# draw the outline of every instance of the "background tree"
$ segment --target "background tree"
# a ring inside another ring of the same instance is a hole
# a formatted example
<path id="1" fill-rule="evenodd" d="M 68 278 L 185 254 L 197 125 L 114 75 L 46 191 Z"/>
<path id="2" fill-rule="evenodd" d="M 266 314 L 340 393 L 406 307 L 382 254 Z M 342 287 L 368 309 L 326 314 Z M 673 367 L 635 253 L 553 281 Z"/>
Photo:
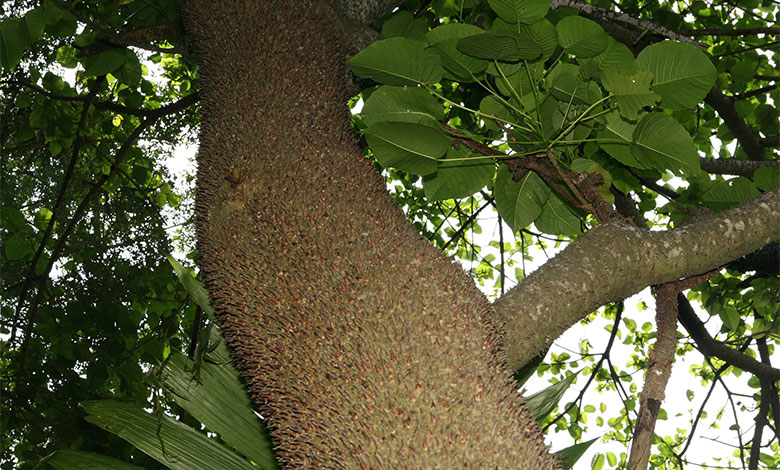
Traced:
<path id="1" fill-rule="evenodd" d="M 175 3 L 49 1 L 12 4 L 2 25 L 3 111 L 3 346 L 4 460 L 32 463 L 56 448 L 95 451 L 150 467 L 157 465 L 132 447 L 86 423 L 76 404 L 92 398 L 111 397 L 150 403 L 197 427 L 199 421 L 158 396 L 160 365 L 178 349 L 197 362 L 205 320 L 159 252 L 170 251 L 159 209 L 180 203 L 160 164 L 169 146 L 200 123 L 192 103 L 203 101 L 198 199 L 200 262 L 235 358 L 275 437 L 281 461 L 295 465 L 376 467 L 409 461 L 425 465 L 554 467 L 529 412 L 517 401 L 503 361 L 514 371 L 540 355 L 559 334 L 606 303 L 617 302 L 650 284 L 657 288 L 658 331 L 639 331 L 615 305 L 602 312 L 638 349 L 632 367 L 652 372 L 697 346 L 707 359 L 697 373 L 707 382 L 744 370 L 756 386 L 756 425 L 749 436 L 737 428 L 738 460 L 748 468 L 777 465 L 777 438 L 761 434 L 777 414 L 777 369 L 769 362 L 777 336 L 777 244 L 732 263 L 778 237 L 777 117 L 772 51 L 776 5 L 632 4 L 548 2 L 407 2 L 380 27 L 383 38 L 349 61 L 366 105 L 353 123 L 386 177 L 400 182 L 394 196 L 423 236 L 454 257 L 480 261 L 474 273 L 481 283 L 494 276 L 503 294 L 492 306 L 402 218 L 374 170 L 359 158 L 345 108 L 344 60 L 380 37 L 372 27 L 399 2 L 341 2 L 334 6 L 185 5 L 186 40 Z M 626 395 L 624 412 L 613 420 L 616 440 L 635 436 L 630 461 L 609 459 L 612 466 L 635 468 L 647 459 L 665 384 L 648 382 L 641 397 Z M 541 233 L 580 241 L 508 291 L 506 269 Z M 497 257 L 483 256 L 473 240 L 478 214 L 494 204 L 520 241 L 496 240 Z M 683 467 L 690 436 L 657 436 L 653 466 Z M 689 294 L 724 324 L 714 339 L 679 292 L 705 280 L 676 281 L 729 265 Z M 577 403 L 545 421 L 578 439 L 590 411 Z M 605 355 L 588 369 L 592 381 L 618 389 L 626 378 Z M 539 368 L 562 378 L 572 374 L 560 354 Z M 81 66 L 72 86 L 54 65 Z M 677 317 L 693 341 L 675 345 Z M 159 63 L 164 79 L 152 81 L 144 60 Z"/>

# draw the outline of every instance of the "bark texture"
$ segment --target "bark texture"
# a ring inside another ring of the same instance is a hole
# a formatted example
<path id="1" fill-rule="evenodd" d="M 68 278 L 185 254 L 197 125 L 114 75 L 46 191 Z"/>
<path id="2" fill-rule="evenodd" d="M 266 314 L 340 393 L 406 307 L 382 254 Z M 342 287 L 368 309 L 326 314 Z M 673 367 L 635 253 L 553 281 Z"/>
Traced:
<path id="1" fill-rule="evenodd" d="M 542 351 L 565 330 L 602 305 L 628 297 L 651 285 L 659 285 L 715 269 L 735 259 L 750 253 L 770 242 L 780 238 L 780 185 L 743 204 L 670 231 L 660 232 L 644 230 L 622 221 L 610 222 L 591 230 L 495 302 L 496 313 L 505 322 L 508 363 L 512 369 L 520 367 Z"/>
<path id="2" fill-rule="evenodd" d="M 547 470 L 560 467 L 548 452 L 532 416 L 519 399 L 504 363 L 498 327 L 488 322 L 491 307 L 463 271 L 418 236 L 386 192 L 382 179 L 360 154 L 351 134 L 343 84 L 343 51 L 339 44 L 342 33 L 325 2 L 255 1 L 218 2 L 195 0 L 183 4 L 184 23 L 200 63 L 202 116 L 196 203 L 199 262 L 233 355 L 269 425 L 285 468 L 517 468 Z"/>

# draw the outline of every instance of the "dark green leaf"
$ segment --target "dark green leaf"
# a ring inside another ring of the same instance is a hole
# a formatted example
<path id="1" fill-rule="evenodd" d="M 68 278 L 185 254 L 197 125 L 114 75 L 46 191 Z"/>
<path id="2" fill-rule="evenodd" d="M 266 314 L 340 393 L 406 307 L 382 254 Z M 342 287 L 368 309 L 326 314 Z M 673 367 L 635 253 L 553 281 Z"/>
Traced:
<path id="1" fill-rule="evenodd" d="M 415 19 L 413 14 L 408 11 L 402 10 L 395 13 L 383 23 L 381 33 L 384 38 L 402 37 L 415 40 L 423 40 L 428 30 L 426 22 L 419 18 Z"/>
<path id="2" fill-rule="evenodd" d="M 609 112 L 605 117 L 606 123 L 605 128 L 598 133 L 599 146 L 615 159 L 626 165 L 637 168 L 646 168 L 646 166 L 635 157 L 631 150 L 631 144 L 633 141 L 633 136 L 636 125 L 624 120 L 617 111 Z"/>
<path id="3" fill-rule="evenodd" d="M 354 73 L 359 76 L 372 79 L 380 83 L 400 86 L 420 84 L 432 84 L 441 80 L 443 72 L 439 55 L 427 48 L 425 43 L 404 38 L 391 38 L 374 42 L 349 60 L 349 65 Z"/>
<path id="4" fill-rule="evenodd" d="M 377 123 L 390 121 L 397 122 L 404 122 L 420 124 L 431 126 L 438 126 L 438 122 L 444 119 L 444 111 L 442 106 L 426 89 L 419 87 L 404 87 L 382 86 L 375 90 L 366 101 L 362 110 L 363 120 L 369 126 Z"/>
<path id="5" fill-rule="evenodd" d="M 567 52 L 576 56 L 584 58 L 594 57 L 602 53 L 609 44 L 609 37 L 598 24 L 588 19 L 577 16 L 569 16 L 562 19 L 557 25 L 559 42 Z"/>
<path id="6" fill-rule="evenodd" d="M 21 19 L 17 18 L 7 18 L 0 23 L 0 65 L 7 70 L 11 70 L 16 67 L 24 52 L 28 46 L 26 29 Z"/>
<path id="7" fill-rule="evenodd" d="M 193 300 L 212 320 L 216 321 L 214 311 L 210 304 L 208 293 L 203 284 L 191 275 L 191 271 L 185 268 L 170 255 L 166 255 L 166 257 L 176 273 L 177 276 L 182 285 Z"/>
<path id="8" fill-rule="evenodd" d="M 125 51 L 121 49 L 111 49 L 93 54 L 84 59 L 85 76 L 101 76 L 112 72 L 121 66 L 127 59 Z"/>
<path id="9" fill-rule="evenodd" d="M 625 75 L 619 72 L 616 67 L 609 67 L 603 71 L 602 78 L 602 82 L 604 86 L 612 95 L 622 116 L 631 120 L 636 120 L 638 116 L 638 111 L 646 106 L 652 106 L 660 99 L 659 95 L 650 90 L 650 83 L 653 75 L 646 71 L 639 72 L 633 75 Z"/>
<path id="10" fill-rule="evenodd" d="M 519 181 L 515 182 L 510 171 L 506 165 L 501 165 L 497 173 L 494 194 L 497 207 L 499 212 L 508 225 L 516 232 L 528 226 L 540 215 L 545 204 L 550 196 L 550 188 L 532 171 L 527 172 Z"/>
<path id="11" fill-rule="evenodd" d="M 59 450 L 43 459 L 39 464 L 46 464 L 56 470 L 143 470 L 143 467 L 136 466 L 113 458 L 90 452 L 74 450 Z"/>
<path id="12" fill-rule="evenodd" d="M 780 167 L 763 167 L 756 170 L 753 176 L 753 180 L 758 188 L 765 191 L 770 189 L 779 184 L 780 184 Z"/>
<path id="13" fill-rule="evenodd" d="M 746 201 L 759 194 L 755 184 L 745 177 L 738 177 L 728 180 L 722 180 L 718 181 L 701 193 L 700 200 L 706 203 L 708 207 L 718 210 L 723 210 Z"/>
<path id="14" fill-rule="evenodd" d="M 525 398 L 525 402 L 531 410 L 536 420 L 539 422 L 543 421 L 556 407 L 566 391 L 576 378 L 577 374 L 572 374 L 545 389 Z"/>
<path id="15" fill-rule="evenodd" d="M 492 160 L 473 153 L 464 145 L 460 149 L 448 148 L 445 158 L 439 165 L 438 170 L 434 173 L 424 176 L 423 181 L 423 186 L 427 200 L 442 200 L 465 197 L 473 194 L 487 185 L 492 179 L 495 169 L 495 165 Z M 448 161 L 448 159 L 465 159 L 467 160 Z"/>
<path id="16" fill-rule="evenodd" d="M 511 23 L 518 23 L 531 24 L 535 23 L 543 18 L 549 9 L 549 0 L 487 0 L 490 6 L 502 19 Z"/>
<path id="17" fill-rule="evenodd" d="M 11 261 L 21 259 L 34 252 L 29 241 L 23 236 L 19 234 L 16 234 L 7 239 L 5 243 L 5 254 L 7 259 Z"/>
<path id="18" fill-rule="evenodd" d="M 449 140 L 442 131 L 428 126 L 399 122 L 380 122 L 365 129 L 364 133 L 377 161 L 384 167 L 393 167 L 412 174 L 425 175 L 435 172 L 439 166 L 437 160 L 445 154 L 449 146 Z"/>
<path id="19" fill-rule="evenodd" d="M 542 49 L 529 34 L 522 34 L 505 31 L 496 31 L 467 37 L 460 40 L 457 45 L 458 50 L 470 56 L 480 59 L 486 59 L 504 61 L 517 61 L 521 59 L 532 60 L 537 58 L 541 55 Z"/>
<path id="20" fill-rule="evenodd" d="M 541 213 L 535 222 L 535 226 L 541 231 L 545 233 L 575 237 L 582 233 L 581 222 L 579 217 L 571 211 L 568 205 L 561 200 L 557 195 L 552 194 L 543 207 Z"/>
<path id="21" fill-rule="evenodd" d="M 592 444 L 600 438 L 594 438 L 594 439 L 570 446 L 555 453 L 563 463 L 565 468 L 571 469 Z"/>

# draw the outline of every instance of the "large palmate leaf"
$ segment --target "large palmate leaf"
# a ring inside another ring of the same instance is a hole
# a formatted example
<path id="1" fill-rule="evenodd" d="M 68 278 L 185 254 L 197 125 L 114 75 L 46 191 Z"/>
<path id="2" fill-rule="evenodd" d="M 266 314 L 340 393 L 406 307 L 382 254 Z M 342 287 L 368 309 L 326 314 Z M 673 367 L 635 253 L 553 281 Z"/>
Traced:
<path id="1" fill-rule="evenodd" d="M 611 67 L 603 71 L 602 78 L 602 83 L 606 89 L 610 92 L 622 116 L 631 120 L 636 120 L 638 116 L 638 111 L 644 107 L 653 105 L 660 99 L 659 95 L 650 90 L 650 83 L 652 79 L 652 74 L 648 71 L 642 71 L 629 76 L 620 73 L 617 68 Z"/>
<path id="2" fill-rule="evenodd" d="M 596 56 L 602 53 L 609 44 L 609 35 L 596 23 L 588 19 L 577 16 L 568 16 L 559 21 L 556 27 L 558 32 L 559 44 L 569 53 L 582 58 L 587 58 Z"/>
<path id="3" fill-rule="evenodd" d="M 205 426 L 207 430 L 217 433 L 223 441 L 265 469 L 273 469 L 278 468 L 272 449 L 271 443 L 251 405 L 248 395 L 241 383 L 237 370 L 229 363 L 218 363 L 214 361 L 202 361 L 194 374 L 194 363 L 181 353 L 175 352 L 166 363 L 163 374 L 163 385 L 173 393 L 174 401 Z"/>
<path id="4" fill-rule="evenodd" d="M 517 23 L 532 24 L 542 19 L 546 15 L 549 8 L 549 0 L 487 0 L 490 6 L 502 19 L 511 23 Z"/>
<path id="5" fill-rule="evenodd" d="M 399 86 L 437 83 L 442 77 L 442 68 L 439 55 L 427 48 L 424 42 L 398 37 L 374 42 L 350 59 L 349 66 L 356 75 L 374 80 L 380 83 Z"/>
<path id="6" fill-rule="evenodd" d="M 692 138 L 682 125 L 670 116 L 659 112 L 654 112 L 644 116 L 635 129 L 632 150 L 634 154 L 644 165 L 661 170 L 671 170 L 678 173 L 692 174 L 699 169 L 699 156 Z"/>
<path id="7" fill-rule="evenodd" d="M 652 89 L 660 94 L 662 98 L 661 106 L 671 109 L 683 109 L 692 108 L 702 101 L 713 85 L 717 76 L 716 70 L 707 56 L 694 46 L 673 41 L 665 41 L 647 47 L 640 52 L 636 60 L 636 67 L 640 70 L 649 70 L 653 76 L 653 85 Z"/>
<path id="8" fill-rule="evenodd" d="M 393 167 L 412 174 L 425 175 L 435 172 L 438 167 L 437 159 L 443 156 L 449 147 L 450 141 L 441 130 L 426 126 L 400 122 L 380 122 L 365 129 L 364 133 L 377 161 L 384 167 Z"/>
<path id="9" fill-rule="evenodd" d="M 555 194 L 551 195 L 543 207 L 541 213 L 534 223 L 537 228 L 544 233 L 563 235 L 573 237 L 577 236 L 582 232 L 581 227 L 580 218 L 569 209 L 569 206 L 565 203 Z"/>
<path id="10" fill-rule="evenodd" d="M 444 119 L 444 111 L 442 105 L 422 87 L 404 87 L 382 86 L 375 90 L 366 101 L 362 110 L 363 120 L 369 126 L 381 122 L 391 121 L 396 122 L 405 122 L 435 126 L 439 121 Z"/>
<path id="11" fill-rule="evenodd" d="M 523 34 L 507 31 L 494 31 L 492 32 L 471 36 L 461 39 L 457 45 L 458 50 L 468 55 L 476 58 L 503 61 L 517 61 L 522 59 L 531 60 L 540 57 L 542 49 L 527 32 Z"/>
<path id="12" fill-rule="evenodd" d="M 526 173 L 519 181 L 515 182 L 510 171 L 506 165 L 502 165 L 497 172 L 494 194 L 497 207 L 500 214 L 515 233 L 531 224 L 541 213 L 543 207 L 550 196 L 550 189 L 533 170 Z"/>
<path id="13" fill-rule="evenodd" d="M 159 416 L 144 411 L 133 404 L 108 400 L 81 403 L 88 414 L 86 420 L 126 440 L 151 457 L 173 470 L 188 470 L 196 468 L 206 470 L 253 470 L 257 469 L 251 463 L 218 443 L 186 425 L 166 416 L 162 417 L 161 427 L 158 435 Z"/>
<path id="14" fill-rule="evenodd" d="M 487 185 L 491 180 L 495 172 L 495 165 L 490 158 L 480 158 L 466 147 L 462 145 L 460 149 L 450 147 L 435 173 L 423 177 L 423 186 L 427 200 L 441 200 L 465 197 L 473 194 Z"/>
<path id="15" fill-rule="evenodd" d="M 110 49 L 93 54 L 84 59 L 84 74 L 87 76 L 101 76 L 112 72 L 119 68 L 128 58 L 123 49 Z"/>

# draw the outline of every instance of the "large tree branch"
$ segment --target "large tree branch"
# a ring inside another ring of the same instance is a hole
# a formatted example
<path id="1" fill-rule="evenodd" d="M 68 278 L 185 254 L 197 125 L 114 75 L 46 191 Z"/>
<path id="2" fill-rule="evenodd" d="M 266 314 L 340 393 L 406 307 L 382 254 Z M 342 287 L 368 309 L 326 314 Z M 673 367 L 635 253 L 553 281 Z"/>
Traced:
<path id="1" fill-rule="evenodd" d="M 747 254 L 780 237 L 780 185 L 745 203 L 713 216 L 670 231 L 654 232 L 643 230 L 620 220 L 606 223 L 587 233 L 495 302 L 496 315 L 505 323 L 505 342 L 510 368 L 518 368 L 548 346 L 557 337 L 587 314 L 607 303 L 623 299 L 648 286 L 666 283 L 714 269 Z"/>
<path id="2" fill-rule="evenodd" d="M 714 108 L 737 139 L 745 152 L 751 160 L 764 160 L 763 151 L 765 147 L 762 142 L 760 137 L 744 120 L 739 114 L 736 109 L 734 99 L 713 88 L 705 98 L 705 102 Z"/>
<path id="3" fill-rule="evenodd" d="M 751 178 L 756 170 L 763 167 L 780 167 L 780 161 L 768 161 L 742 160 L 722 158 L 708 158 L 700 157 L 700 168 L 710 174 L 721 174 L 743 176 Z"/>

